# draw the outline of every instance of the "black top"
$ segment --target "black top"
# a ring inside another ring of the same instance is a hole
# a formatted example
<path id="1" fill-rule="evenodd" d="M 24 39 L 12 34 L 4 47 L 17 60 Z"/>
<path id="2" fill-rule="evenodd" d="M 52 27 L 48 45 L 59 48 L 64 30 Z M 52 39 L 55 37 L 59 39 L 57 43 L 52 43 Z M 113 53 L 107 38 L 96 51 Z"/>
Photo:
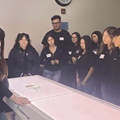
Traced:
<path id="1" fill-rule="evenodd" d="M 44 64 L 46 66 L 44 68 L 50 71 L 56 71 L 60 70 L 60 66 L 62 61 L 61 62 L 62 50 L 61 49 L 57 47 L 55 52 L 53 55 L 49 49 L 49 47 L 45 47 L 45 49 L 44 47 L 41 53 L 40 60 L 40 64 Z M 59 60 L 59 64 L 52 65 L 51 62 L 51 60 Z"/>
<path id="2" fill-rule="evenodd" d="M 73 64 L 72 61 L 72 57 L 73 57 L 77 58 L 79 55 L 80 50 L 80 46 L 79 45 L 75 46 L 74 44 L 70 45 L 69 45 L 66 52 L 66 58 L 67 64 L 69 61 L 72 65 Z"/>
<path id="3" fill-rule="evenodd" d="M 3 97 L 6 96 L 8 98 L 10 98 L 11 97 L 13 93 L 4 85 L 5 83 L 8 87 L 8 82 L 5 80 L 8 78 L 5 77 L 3 81 L 5 82 L 1 82 L 0 80 L 0 112 L 2 112 L 6 109 L 4 109 L 5 105 L 4 107 Z"/>
<path id="4" fill-rule="evenodd" d="M 107 48 L 106 46 L 102 53 L 98 56 L 98 62 L 97 60 L 98 64 L 98 72 L 97 70 L 99 77 L 98 75 L 98 79 L 105 83 L 107 83 L 110 79 L 110 59 L 109 50 Z"/>
<path id="5" fill-rule="evenodd" d="M 62 49 L 62 51 L 66 50 L 66 48 L 67 48 L 70 43 L 71 45 L 71 38 L 69 32 L 63 29 L 62 28 L 61 32 L 56 32 L 53 30 L 52 30 L 47 33 L 46 34 L 43 39 L 42 42 L 43 45 L 46 45 L 47 44 L 46 35 L 50 33 L 51 34 L 52 34 L 55 40 L 56 45 Z"/>
<path id="6" fill-rule="evenodd" d="M 87 53 L 86 53 L 82 55 L 82 53 L 80 53 L 78 59 L 77 57 L 77 62 L 78 76 L 81 82 L 82 81 L 83 81 L 86 76 L 88 73 L 90 69 L 90 67 L 94 67 L 95 56 L 93 52 L 89 53 L 91 52 Z"/>
<path id="7" fill-rule="evenodd" d="M 34 75 L 39 74 L 39 64 L 40 66 L 39 60 L 39 56 L 36 50 L 32 47 L 27 47 L 26 50 L 24 50 L 21 48 L 13 48 L 10 53 L 9 56 L 8 61 L 9 77 L 20 77 L 22 75 L 26 74 L 30 75 Z"/>

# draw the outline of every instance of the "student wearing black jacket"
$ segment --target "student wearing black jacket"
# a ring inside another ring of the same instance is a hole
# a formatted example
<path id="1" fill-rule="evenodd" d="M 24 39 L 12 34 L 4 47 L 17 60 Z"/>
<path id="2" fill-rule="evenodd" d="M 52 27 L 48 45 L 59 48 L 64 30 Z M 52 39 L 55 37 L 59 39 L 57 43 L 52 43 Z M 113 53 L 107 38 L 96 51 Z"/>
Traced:
<path id="1" fill-rule="evenodd" d="M 22 105 L 29 103 L 30 103 L 28 100 L 28 99 L 22 97 L 18 97 L 11 92 L 8 88 L 8 81 L 6 77 L 8 72 L 7 65 L 4 59 L 4 52 L 3 54 L 4 48 L 4 41 L 5 35 L 4 31 L 0 28 L 0 50 L 1 48 L 0 53 L 0 120 L 7 120 L 7 118 L 5 114 L 5 112 L 3 98 L 5 96 L 12 100 L 13 101 L 17 104 Z"/>
<path id="2" fill-rule="evenodd" d="M 43 49 L 40 56 L 40 64 L 43 65 L 44 65 L 43 76 L 53 80 L 59 82 L 59 81 L 61 77 L 61 65 L 62 61 L 61 60 L 62 54 L 62 50 L 58 47 L 56 46 L 55 41 L 55 40 L 52 34 L 48 34 L 46 37 L 47 41 L 47 46 L 44 48 Z"/>
<path id="3" fill-rule="evenodd" d="M 76 88 L 77 83 L 76 82 L 76 61 L 79 53 L 80 47 L 80 41 L 81 37 L 79 33 L 78 32 L 74 32 L 73 34 L 72 32 L 71 38 L 72 44 L 69 45 L 67 49 L 65 57 L 65 61 L 67 62 L 66 67 L 66 76 L 65 74 L 63 84 L 67 85 L 71 87 Z"/>
<path id="4" fill-rule="evenodd" d="M 114 49 L 114 46 L 112 42 L 113 36 L 112 34 L 113 32 L 116 28 L 114 27 L 108 27 L 104 30 L 103 35 L 103 36 L 101 44 L 97 54 L 98 56 L 98 68 L 99 68 L 97 72 L 98 76 L 98 80 L 102 81 L 101 82 L 101 90 L 103 99 L 107 101 L 111 102 L 111 98 L 108 90 L 108 84 L 111 78 L 111 61 L 112 53 Z"/>
<path id="5" fill-rule="evenodd" d="M 77 67 L 77 89 L 85 92 L 89 94 L 92 94 L 93 92 L 94 86 L 93 88 L 94 84 L 94 80 L 93 76 L 94 68 L 95 55 L 92 50 L 92 45 L 90 37 L 87 35 L 86 35 L 82 37 L 80 41 L 81 51 L 80 49 L 79 55 L 77 59 L 76 65 Z"/>
<path id="6" fill-rule="evenodd" d="M 9 73 L 9 77 L 19 77 L 26 76 L 35 75 L 39 74 L 39 64 L 40 66 L 39 60 L 39 56 L 37 52 L 30 43 L 30 39 L 28 34 L 24 33 L 19 33 L 16 39 L 15 44 L 9 55 L 8 62 Z"/>

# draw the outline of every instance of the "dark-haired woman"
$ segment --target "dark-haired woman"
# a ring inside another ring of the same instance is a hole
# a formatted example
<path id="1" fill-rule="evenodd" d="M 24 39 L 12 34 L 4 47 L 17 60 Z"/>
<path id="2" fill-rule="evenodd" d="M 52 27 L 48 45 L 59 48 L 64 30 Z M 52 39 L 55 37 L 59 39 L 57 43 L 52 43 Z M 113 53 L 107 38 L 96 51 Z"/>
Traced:
<path id="1" fill-rule="evenodd" d="M 93 52 L 96 54 L 100 46 L 102 40 L 102 36 L 100 31 L 94 31 L 91 35 L 93 48 Z"/>
<path id="2" fill-rule="evenodd" d="M 66 59 L 65 60 L 67 61 L 66 68 L 66 76 L 65 74 L 63 84 L 67 85 L 68 86 L 72 87 L 76 89 L 77 85 L 76 80 L 76 61 L 79 53 L 80 47 L 80 41 L 81 37 L 79 33 L 78 32 L 74 32 L 73 34 L 72 32 L 71 38 L 72 44 L 68 46 L 66 53 Z"/>
<path id="3" fill-rule="evenodd" d="M 102 35 L 100 31 L 94 31 L 91 35 L 92 41 L 93 51 L 96 56 L 95 63 L 94 72 L 95 86 L 94 92 L 93 95 L 97 97 L 102 99 L 101 88 L 101 81 L 98 80 L 97 72 L 99 68 L 98 69 L 97 56 L 97 52 L 100 46 L 102 39 Z"/>
<path id="4" fill-rule="evenodd" d="M 9 73 L 9 77 L 19 77 L 26 76 L 35 75 L 39 74 L 39 64 L 40 66 L 39 60 L 39 56 L 37 52 L 30 43 L 30 39 L 28 34 L 24 33 L 19 33 L 21 34 L 18 34 L 16 39 L 15 44 L 9 55 L 8 62 Z"/>
<path id="5" fill-rule="evenodd" d="M 40 64 L 43 65 L 44 65 L 43 76 L 47 78 L 51 79 L 57 82 L 59 82 L 59 81 L 61 77 L 61 70 L 60 66 L 61 64 L 61 60 L 62 50 L 58 47 L 56 46 L 54 37 L 50 34 L 47 34 L 46 38 L 47 40 L 47 46 L 44 48 L 43 49 L 40 56 Z"/>
<path id="6" fill-rule="evenodd" d="M 98 73 L 98 80 L 102 81 L 101 82 L 101 90 L 103 99 L 107 101 L 111 102 L 110 94 L 109 93 L 108 88 L 108 84 L 111 78 L 111 60 L 112 54 L 114 47 L 113 43 L 112 42 L 113 36 L 112 34 L 116 28 L 114 27 L 108 27 L 104 30 L 103 35 L 103 36 L 101 44 L 97 54 L 98 56 L 98 61 L 99 65 L 98 63 L 99 67 L 98 65 L 99 70 L 97 71 Z"/>
<path id="7" fill-rule="evenodd" d="M 3 54 L 4 48 L 4 41 L 5 35 L 4 31 L 0 28 L 0 120 L 7 120 L 7 118 L 4 111 L 5 111 L 4 106 L 3 97 L 5 96 L 12 100 L 13 101 L 17 104 L 22 105 L 29 103 L 30 103 L 28 100 L 28 99 L 22 97 L 18 97 L 11 92 L 8 88 L 8 84 L 7 77 L 6 78 L 8 71 L 7 66 L 5 61 L 4 58 L 4 52 Z"/>
<path id="8" fill-rule="evenodd" d="M 77 89 L 85 92 L 86 93 L 91 94 L 93 93 L 94 85 L 94 77 L 93 79 L 94 66 L 95 56 L 92 50 L 92 44 L 91 40 L 89 36 L 86 35 L 82 37 L 80 41 L 81 51 L 80 49 L 79 55 L 77 59 L 77 65 L 76 63 L 77 67 Z"/>

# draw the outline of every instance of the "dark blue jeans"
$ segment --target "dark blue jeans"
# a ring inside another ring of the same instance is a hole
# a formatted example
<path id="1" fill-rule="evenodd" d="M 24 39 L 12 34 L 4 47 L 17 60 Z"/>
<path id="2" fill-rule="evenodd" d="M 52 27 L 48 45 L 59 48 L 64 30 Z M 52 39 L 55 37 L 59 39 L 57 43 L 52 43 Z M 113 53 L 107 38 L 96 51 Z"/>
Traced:
<path id="1" fill-rule="evenodd" d="M 0 112 L 0 120 L 8 120 L 5 114 L 5 112 Z"/>
<path id="2" fill-rule="evenodd" d="M 61 75 L 61 70 L 57 71 L 51 71 L 44 69 L 43 72 L 43 76 L 50 79 L 55 81 L 58 82 L 60 81 Z"/>

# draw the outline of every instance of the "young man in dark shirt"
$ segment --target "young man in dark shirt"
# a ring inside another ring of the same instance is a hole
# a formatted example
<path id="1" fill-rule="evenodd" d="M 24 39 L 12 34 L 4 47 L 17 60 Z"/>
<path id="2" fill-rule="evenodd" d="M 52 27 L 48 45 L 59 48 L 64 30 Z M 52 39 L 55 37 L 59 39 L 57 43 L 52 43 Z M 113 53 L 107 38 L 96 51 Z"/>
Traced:
<path id="1" fill-rule="evenodd" d="M 71 38 L 69 32 L 65 30 L 61 29 L 60 24 L 61 26 L 61 17 L 58 15 L 56 15 L 52 17 L 51 20 L 53 28 L 51 31 L 47 32 L 42 41 L 42 43 L 44 46 L 44 48 L 47 44 L 47 42 L 46 38 L 47 34 L 50 34 L 48 33 L 52 34 L 55 39 L 57 46 L 61 48 L 63 51 L 67 49 L 65 48 L 67 48 L 70 43 L 71 45 Z"/>

